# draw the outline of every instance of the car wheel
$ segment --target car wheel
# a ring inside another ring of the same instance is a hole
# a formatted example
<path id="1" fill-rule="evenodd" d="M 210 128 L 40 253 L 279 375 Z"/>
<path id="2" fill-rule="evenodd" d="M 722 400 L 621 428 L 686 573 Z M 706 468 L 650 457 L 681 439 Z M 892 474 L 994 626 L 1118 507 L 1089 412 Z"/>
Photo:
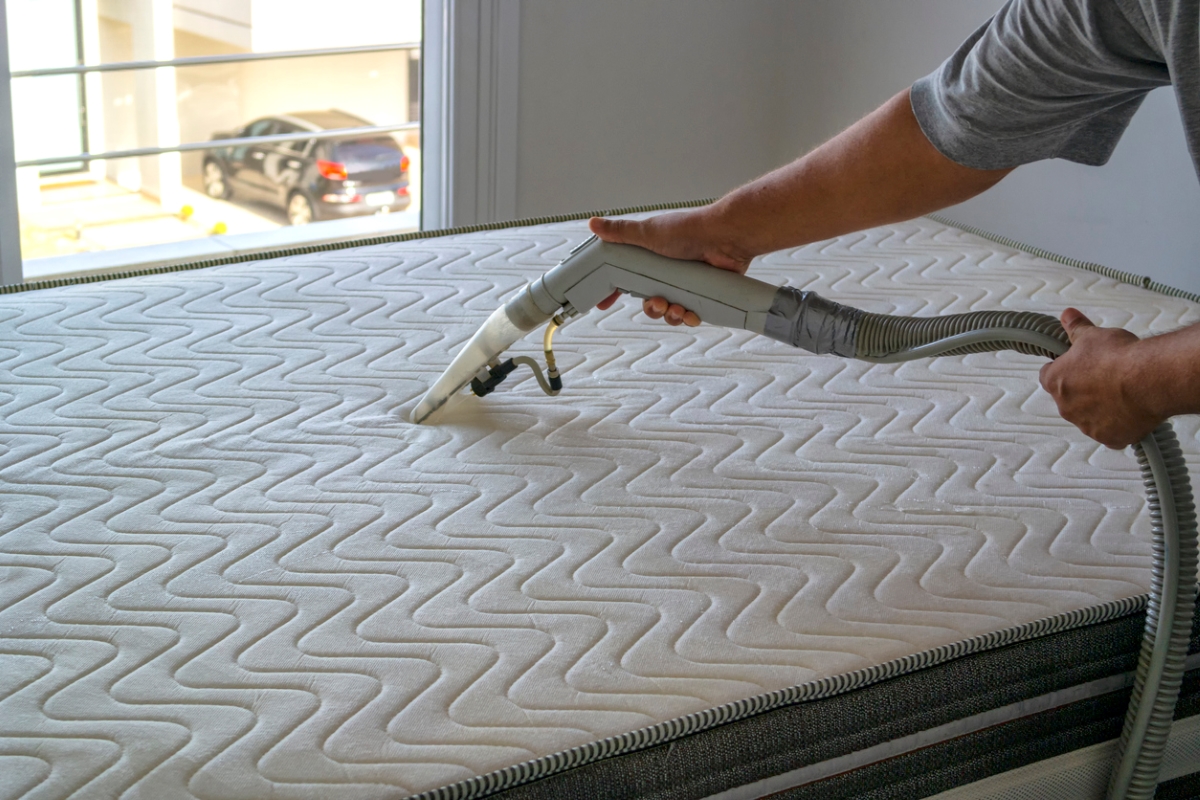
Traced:
<path id="1" fill-rule="evenodd" d="M 232 195 L 232 191 L 223 169 L 216 161 L 209 161 L 205 162 L 203 170 L 204 187 L 207 195 L 215 199 L 227 199 Z"/>
<path id="2" fill-rule="evenodd" d="M 286 213 L 289 224 L 294 225 L 300 225 L 312 222 L 315 218 L 314 210 L 311 203 L 305 195 L 300 193 L 295 193 L 289 199 L 287 206 Z"/>

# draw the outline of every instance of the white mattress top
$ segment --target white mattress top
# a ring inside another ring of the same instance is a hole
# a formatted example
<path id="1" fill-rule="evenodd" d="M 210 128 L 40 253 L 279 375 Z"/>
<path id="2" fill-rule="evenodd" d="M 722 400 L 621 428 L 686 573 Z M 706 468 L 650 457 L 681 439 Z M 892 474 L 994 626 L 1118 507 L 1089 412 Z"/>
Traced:
<path id="1" fill-rule="evenodd" d="M 381 788 L 417 792 L 740 698 L 884 662 L 960 639 L 1148 590 L 1148 525 L 1134 459 L 1094 444 L 1061 420 L 1036 381 L 1040 359 L 1004 352 L 883 367 L 808 354 L 748 333 L 650 323 L 632 301 L 570 321 L 555 340 L 566 389 L 546 398 L 524 368 L 485 400 L 465 395 L 433 427 L 408 425 L 405 414 L 454 352 L 509 292 L 555 263 L 587 234 L 580 222 L 363 248 L 0 297 L 0 795 L 169 798 L 379 798 Z M 1017 252 L 926 219 L 767 256 L 751 273 L 873 311 L 928 315 L 1001 307 L 1057 313 L 1066 303 L 1143 335 L 1200 320 L 1200 307 Z M 1194 475 L 1200 468 L 1196 418 L 1176 423 Z M 511 352 L 540 357 L 540 335 L 532 335 Z"/>

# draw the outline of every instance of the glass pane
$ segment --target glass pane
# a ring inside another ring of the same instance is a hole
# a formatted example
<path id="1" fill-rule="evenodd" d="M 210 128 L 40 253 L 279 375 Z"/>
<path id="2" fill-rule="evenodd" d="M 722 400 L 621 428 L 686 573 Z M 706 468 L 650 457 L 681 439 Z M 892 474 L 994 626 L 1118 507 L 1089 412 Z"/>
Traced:
<path id="1" fill-rule="evenodd" d="M 13 82 L 14 135 L 16 159 L 22 160 L 77 153 L 86 149 L 86 119 L 82 113 L 82 77 L 73 75 L 43 77 L 37 81 L 26 79 Z M 82 55 L 77 34 L 76 4 L 74 0 L 7 0 L 10 68 L 14 71 L 70 66 L 81 63 Z M 70 164 L 44 167 L 39 171 L 43 174 L 77 171 L 83 167 L 81 161 Z M 28 36 L 30 30 L 39 31 L 37 36 Z"/>
<path id="2" fill-rule="evenodd" d="M 419 49 L 400 50 L 13 80 L 18 161 L 214 141 L 213 147 L 190 152 L 18 168 L 22 240 L 27 276 L 39 273 L 36 259 L 241 234 L 263 234 L 293 224 L 309 224 L 314 239 L 417 228 L 419 207 L 420 131 L 415 127 L 419 104 Z M 264 52 L 420 42 L 421 0 L 356 0 L 355 25 L 313 24 L 336 17 L 340 6 L 329 0 L 252 0 L 224 0 L 217 14 L 210 0 L 176 0 L 172 5 L 115 0 L 82 7 L 100 10 L 94 18 L 76 18 L 77 0 L 8 0 L 12 69 Z M 415 129 L 332 140 L 306 138 L 309 133 L 344 127 L 409 125 Z M 220 139 L 271 134 L 296 135 L 298 140 L 222 148 Z M 40 32 L 20 43 L 19 30 Z M 153 15 L 167 13 L 169 27 Z"/>

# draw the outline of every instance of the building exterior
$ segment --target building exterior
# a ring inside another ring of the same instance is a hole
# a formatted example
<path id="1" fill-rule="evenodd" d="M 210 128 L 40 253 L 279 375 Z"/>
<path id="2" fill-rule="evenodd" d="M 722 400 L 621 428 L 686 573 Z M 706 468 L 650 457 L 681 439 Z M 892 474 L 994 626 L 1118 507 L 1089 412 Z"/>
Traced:
<path id="1" fill-rule="evenodd" d="M 381 125 L 415 120 L 419 50 L 412 50 L 20 79 L 14 81 L 14 127 L 18 160 L 203 141 L 265 115 L 336 107 Z M 78 0 L 8 0 L 11 66 L 15 70 L 127 61 L 160 61 L 193 56 L 333 48 L 420 41 L 421 0 Z M 185 153 L 21 170 L 21 207 L 36 206 L 39 181 L 54 173 L 85 171 L 154 200 L 174 213 L 185 203 L 184 185 L 199 185 L 202 154 Z"/>

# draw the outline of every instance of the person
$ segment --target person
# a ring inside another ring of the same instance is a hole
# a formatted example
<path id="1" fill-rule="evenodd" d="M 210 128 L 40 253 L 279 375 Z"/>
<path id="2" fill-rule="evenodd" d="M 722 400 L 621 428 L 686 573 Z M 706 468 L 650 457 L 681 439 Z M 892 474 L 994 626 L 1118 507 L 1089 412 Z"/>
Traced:
<path id="1" fill-rule="evenodd" d="M 708 207 L 638 220 L 591 219 L 590 230 L 606 241 L 636 244 L 670 257 L 697 260 L 744 274 L 754 256 L 918 216 L 967 200 L 991 187 L 1021 164 L 1056 157 L 1093 165 L 1105 164 L 1148 90 L 1173 83 L 1193 161 L 1200 157 L 1200 0 L 1010 0 L 937 70 L 807 155 L 735 190 Z M 1095 326 L 1081 311 L 1067 307 L 1060 319 L 1073 344 L 1067 354 L 1045 365 L 1039 377 L 1065 419 L 1105 446 L 1120 448 L 1136 442 L 1170 416 L 1200 412 L 1200 324 L 1143 340 L 1124 330 Z M 673 325 L 698 325 L 697 314 L 660 298 L 644 300 L 644 313 Z M 607 309 L 617 298 L 616 293 L 598 306 Z"/>

